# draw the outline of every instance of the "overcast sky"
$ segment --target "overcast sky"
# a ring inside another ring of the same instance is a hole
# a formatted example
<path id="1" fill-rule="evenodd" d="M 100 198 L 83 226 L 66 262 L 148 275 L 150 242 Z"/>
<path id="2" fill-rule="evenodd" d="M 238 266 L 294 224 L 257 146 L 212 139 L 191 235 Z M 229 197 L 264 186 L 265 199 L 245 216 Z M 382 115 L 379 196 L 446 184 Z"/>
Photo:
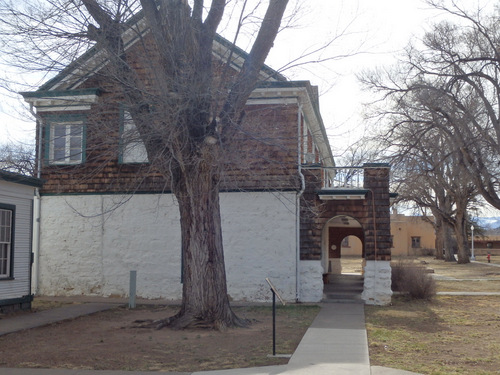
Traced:
<path id="1" fill-rule="evenodd" d="M 298 30 L 287 31 L 283 36 L 285 43 L 280 43 L 267 62 L 273 67 L 278 68 L 280 64 L 275 64 L 275 60 L 281 60 L 280 56 L 288 56 L 283 51 L 304 48 L 311 45 L 318 45 L 322 40 L 344 34 L 325 52 L 325 56 L 353 55 L 319 65 L 311 65 L 290 79 L 308 79 L 320 87 L 321 99 L 321 111 L 334 154 L 338 155 L 362 135 L 365 124 L 363 120 L 363 104 L 371 99 L 368 93 L 362 93 L 355 74 L 367 69 L 394 64 L 398 55 L 411 39 L 421 37 L 426 26 L 431 22 L 438 20 L 441 14 L 431 9 L 421 0 L 309 0 L 310 10 L 304 18 L 305 27 Z"/>
<path id="2" fill-rule="evenodd" d="M 358 53 L 353 56 L 331 61 L 320 65 L 310 64 L 299 70 L 288 70 L 283 73 L 290 79 L 310 80 L 313 84 L 318 85 L 321 93 L 321 110 L 335 155 L 358 138 L 363 129 L 362 110 L 362 102 L 369 98 L 360 93 L 355 74 L 363 69 L 393 63 L 395 57 L 414 35 L 421 35 L 422 28 L 435 13 L 429 11 L 425 4 L 420 0 L 307 0 L 294 29 L 285 31 L 279 36 L 271 55 L 267 62 L 272 68 L 278 69 L 291 59 L 306 51 L 316 48 L 326 41 L 341 35 L 324 53 L 322 57 L 333 57 Z M 19 141 L 34 139 L 34 123 L 20 121 L 21 114 L 16 113 L 16 102 L 0 95 L 0 142 L 7 140 Z"/>

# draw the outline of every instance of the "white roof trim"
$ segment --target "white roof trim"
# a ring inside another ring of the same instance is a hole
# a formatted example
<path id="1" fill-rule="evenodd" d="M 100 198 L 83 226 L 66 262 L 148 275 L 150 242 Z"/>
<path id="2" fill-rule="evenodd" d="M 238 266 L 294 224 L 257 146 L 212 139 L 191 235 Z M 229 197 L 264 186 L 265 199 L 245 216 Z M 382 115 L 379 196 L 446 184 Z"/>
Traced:
<path id="1" fill-rule="evenodd" d="M 78 89 L 88 76 L 98 72 L 107 65 L 108 61 L 105 51 L 97 51 L 94 56 L 90 57 L 85 63 L 84 68 L 76 68 L 60 81 L 54 84 L 49 90 L 71 90 Z M 140 40 L 145 35 L 149 32 L 145 18 L 142 18 L 136 23 L 124 32 L 123 37 L 123 41 L 125 45 L 125 50 L 127 50 Z M 227 60 L 231 49 L 214 39 L 213 50 L 213 55 L 222 61 Z M 245 60 L 238 52 L 232 54 L 231 67 L 239 72 L 244 64 Z M 262 68 L 258 78 L 263 81 L 278 81 L 271 75 L 266 73 Z"/>
<path id="2" fill-rule="evenodd" d="M 97 94 L 90 94 L 88 95 L 84 95 L 49 97 L 25 97 L 25 101 L 31 104 L 37 108 L 37 112 L 60 111 L 87 110 L 91 108 L 91 104 L 96 103 L 98 98 Z"/>
<path id="3" fill-rule="evenodd" d="M 361 200 L 365 199 L 366 195 L 367 194 L 337 194 L 339 195 L 333 194 L 318 194 L 320 200 Z"/>
<path id="4" fill-rule="evenodd" d="M 73 90 L 78 88 L 90 74 L 94 74 L 98 72 L 107 65 L 108 59 L 104 51 L 97 51 L 95 55 L 90 58 L 85 64 L 85 68 L 77 68 L 70 73 L 60 81 L 50 88 L 51 91 L 58 90 Z M 130 28 L 123 33 L 123 41 L 125 45 L 125 50 L 128 49 L 141 39 L 140 37 L 144 36 L 147 30 L 147 27 L 145 19 L 141 19 Z"/>
<path id="5" fill-rule="evenodd" d="M 294 104 L 298 104 L 298 98 L 296 97 L 285 97 L 279 98 L 251 98 L 247 100 L 246 105 L 252 105 L 273 104 L 282 104 L 287 105 Z"/>

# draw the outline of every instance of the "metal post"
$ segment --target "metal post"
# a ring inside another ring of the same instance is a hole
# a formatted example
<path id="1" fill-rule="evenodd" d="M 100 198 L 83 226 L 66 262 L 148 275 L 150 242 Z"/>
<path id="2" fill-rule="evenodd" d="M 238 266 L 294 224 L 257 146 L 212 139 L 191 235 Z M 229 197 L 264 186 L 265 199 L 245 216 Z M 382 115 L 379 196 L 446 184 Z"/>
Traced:
<path id="1" fill-rule="evenodd" d="M 273 311 L 273 356 L 277 355 L 276 354 L 276 297 L 274 292 L 275 291 L 271 289 L 272 293 Z"/>
<path id="2" fill-rule="evenodd" d="M 474 261 L 475 261 L 474 246 L 474 227 L 475 226 L 471 225 L 471 260 Z"/>
<path id="3" fill-rule="evenodd" d="M 136 279 L 137 271 L 131 269 L 130 273 L 130 277 L 129 294 L 129 308 L 132 309 L 136 307 L 136 301 L 135 303 L 136 295 Z"/>

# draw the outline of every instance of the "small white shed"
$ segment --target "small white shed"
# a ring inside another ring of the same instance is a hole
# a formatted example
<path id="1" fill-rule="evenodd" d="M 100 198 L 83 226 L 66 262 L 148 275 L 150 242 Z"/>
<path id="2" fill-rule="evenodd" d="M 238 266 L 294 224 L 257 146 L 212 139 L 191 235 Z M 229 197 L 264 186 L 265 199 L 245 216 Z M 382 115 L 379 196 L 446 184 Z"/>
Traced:
<path id="1" fill-rule="evenodd" d="M 31 291 L 32 241 L 33 225 L 33 205 L 35 189 L 42 185 L 41 180 L 10 172 L 0 170 L 0 312 L 14 311 L 20 309 L 29 309 L 33 298 Z"/>

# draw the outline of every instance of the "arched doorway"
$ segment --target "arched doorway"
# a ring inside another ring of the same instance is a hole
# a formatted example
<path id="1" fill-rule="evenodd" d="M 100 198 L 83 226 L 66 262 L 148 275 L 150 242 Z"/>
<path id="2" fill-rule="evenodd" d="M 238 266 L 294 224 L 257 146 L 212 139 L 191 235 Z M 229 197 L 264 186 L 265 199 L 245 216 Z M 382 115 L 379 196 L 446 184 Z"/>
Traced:
<path id="1" fill-rule="evenodd" d="M 349 275 L 361 275 L 363 272 L 363 242 L 358 236 L 354 235 L 349 235 L 344 238 L 341 243 L 341 255 L 340 259 L 341 265 L 341 273 Z"/>
<path id="2" fill-rule="evenodd" d="M 362 261 L 365 255 L 364 242 L 364 231 L 360 222 L 356 219 L 347 215 L 339 215 L 330 219 L 324 226 L 322 236 L 322 254 L 323 266 L 326 276 L 325 283 L 328 283 L 328 278 L 332 275 L 338 275 L 344 273 L 362 273 Z M 342 257 L 348 260 L 352 258 L 357 259 L 358 263 L 354 262 L 348 262 L 354 264 L 345 267 L 345 271 L 343 270 Z M 348 245 L 351 240 L 352 246 Z"/>

